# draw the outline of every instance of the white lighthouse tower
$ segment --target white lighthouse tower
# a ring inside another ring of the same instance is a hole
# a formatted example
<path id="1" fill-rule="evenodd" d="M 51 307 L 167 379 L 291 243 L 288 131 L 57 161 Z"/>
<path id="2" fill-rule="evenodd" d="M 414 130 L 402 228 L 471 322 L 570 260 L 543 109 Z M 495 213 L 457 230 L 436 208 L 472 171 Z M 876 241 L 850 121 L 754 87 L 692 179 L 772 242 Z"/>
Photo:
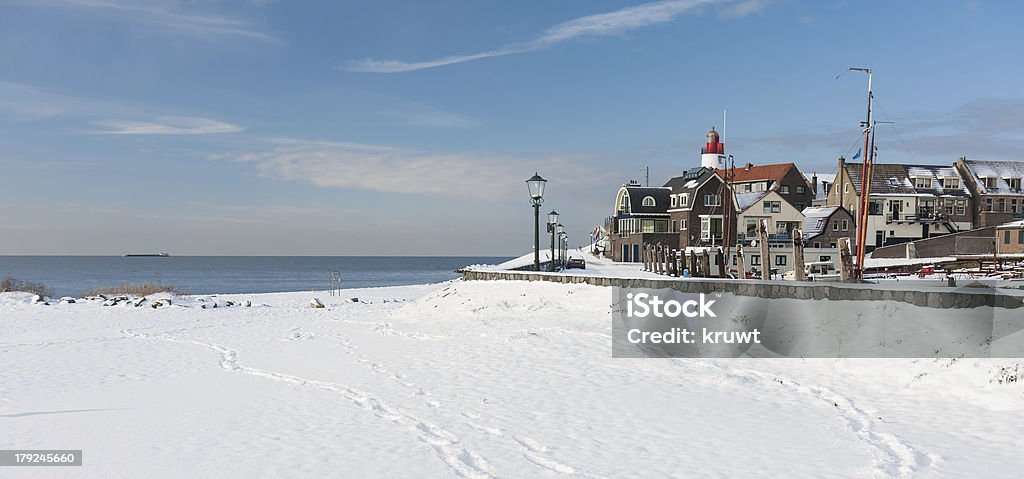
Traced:
<path id="1" fill-rule="evenodd" d="M 724 143 L 720 142 L 720 138 L 718 133 L 713 127 L 707 134 L 707 141 L 701 152 L 701 166 L 711 169 L 720 169 L 724 168 L 725 162 Z"/>

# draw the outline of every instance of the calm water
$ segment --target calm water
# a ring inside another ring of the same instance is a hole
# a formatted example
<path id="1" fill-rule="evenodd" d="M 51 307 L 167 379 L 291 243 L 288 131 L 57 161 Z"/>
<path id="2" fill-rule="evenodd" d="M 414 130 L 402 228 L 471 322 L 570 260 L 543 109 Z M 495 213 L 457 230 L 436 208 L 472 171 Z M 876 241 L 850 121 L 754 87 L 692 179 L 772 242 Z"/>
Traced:
<path id="1" fill-rule="evenodd" d="M 18 279 L 41 283 L 53 289 L 57 296 L 77 296 L 96 287 L 113 286 L 122 283 L 159 282 L 172 285 L 183 292 L 195 294 L 277 292 L 319 290 L 329 289 L 328 275 L 332 271 L 339 271 L 343 278 L 342 288 L 357 288 L 432 283 L 457 278 L 455 270 L 466 265 L 484 263 L 491 264 L 503 262 L 510 258 L 486 257 L 202 257 L 138 257 L 130 258 L 107 256 L 0 256 L 0 278 L 12 276 Z"/>

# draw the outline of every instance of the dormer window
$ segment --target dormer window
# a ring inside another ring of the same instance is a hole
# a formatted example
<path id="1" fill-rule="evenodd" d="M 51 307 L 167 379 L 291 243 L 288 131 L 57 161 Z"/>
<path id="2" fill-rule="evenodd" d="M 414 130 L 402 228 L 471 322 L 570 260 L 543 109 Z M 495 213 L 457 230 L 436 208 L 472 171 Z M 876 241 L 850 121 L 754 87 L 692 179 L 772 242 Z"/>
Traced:
<path id="1" fill-rule="evenodd" d="M 960 183 L 959 178 L 944 178 L 939 180 L 939 186 L 944 189 L 960 189 Z"/>
<path id="2" fill-rule="evenodd" d="M 997 183 L 998 178 L 994 177 L 982 177 L 982 181 L 986 189 L 994 189 L 998 188 Z"/>
<path id="3" fill-rule="evenodd" d="M 1003 180 L 1005 180 L 1010 190 L 1021 190 L 1021 177 L 1007 177 Z"/>
<path id="4" fill-rule="evenodd" d="M 932 179 L 927 177 L 915 177 L 914 180 L 915 188 L 922 189 L 928 189 L 932 188 Z"/>
<path id="5" fill-rule="evenodd" d="M 647 196 L 643 198 L 642 202 L 642 206 L 647 207 L 654 207 L 656 204 L 655 199 L 651 196 Z"/>

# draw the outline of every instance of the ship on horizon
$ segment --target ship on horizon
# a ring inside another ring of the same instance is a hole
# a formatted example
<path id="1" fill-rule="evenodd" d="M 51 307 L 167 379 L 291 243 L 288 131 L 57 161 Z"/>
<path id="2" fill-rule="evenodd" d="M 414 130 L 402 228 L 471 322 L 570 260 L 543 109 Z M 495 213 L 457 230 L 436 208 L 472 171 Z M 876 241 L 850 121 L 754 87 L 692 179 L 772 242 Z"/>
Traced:
<path id="1" fill-rule="evenodd" d="M 124 254 L 123 257 L 170 257 L 170 254 L 166 252 L 159 253 L 155 253 L 135 254 Z"/>

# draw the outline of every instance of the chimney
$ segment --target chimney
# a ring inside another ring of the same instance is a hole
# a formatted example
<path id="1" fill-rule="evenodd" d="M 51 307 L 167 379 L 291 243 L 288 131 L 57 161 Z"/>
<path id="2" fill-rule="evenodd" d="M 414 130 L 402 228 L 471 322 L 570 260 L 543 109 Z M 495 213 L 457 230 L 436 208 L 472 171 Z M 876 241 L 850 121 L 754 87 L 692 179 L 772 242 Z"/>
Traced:
<path id="1" fill-rule="evenodd" d="M 818 179 L 817 177 L 816 172 L 812 174 L 811 182 L 812 190 L 812 198 L 816 198 L 817 197 L 817 193 Z"/>
<path id="2" fill-rule="evenodd" d="M 753 164 L 749 162 L 747 163 L 746 163 L 744 167 L 746 171 L 748 171 L 752 168 Z"/>

